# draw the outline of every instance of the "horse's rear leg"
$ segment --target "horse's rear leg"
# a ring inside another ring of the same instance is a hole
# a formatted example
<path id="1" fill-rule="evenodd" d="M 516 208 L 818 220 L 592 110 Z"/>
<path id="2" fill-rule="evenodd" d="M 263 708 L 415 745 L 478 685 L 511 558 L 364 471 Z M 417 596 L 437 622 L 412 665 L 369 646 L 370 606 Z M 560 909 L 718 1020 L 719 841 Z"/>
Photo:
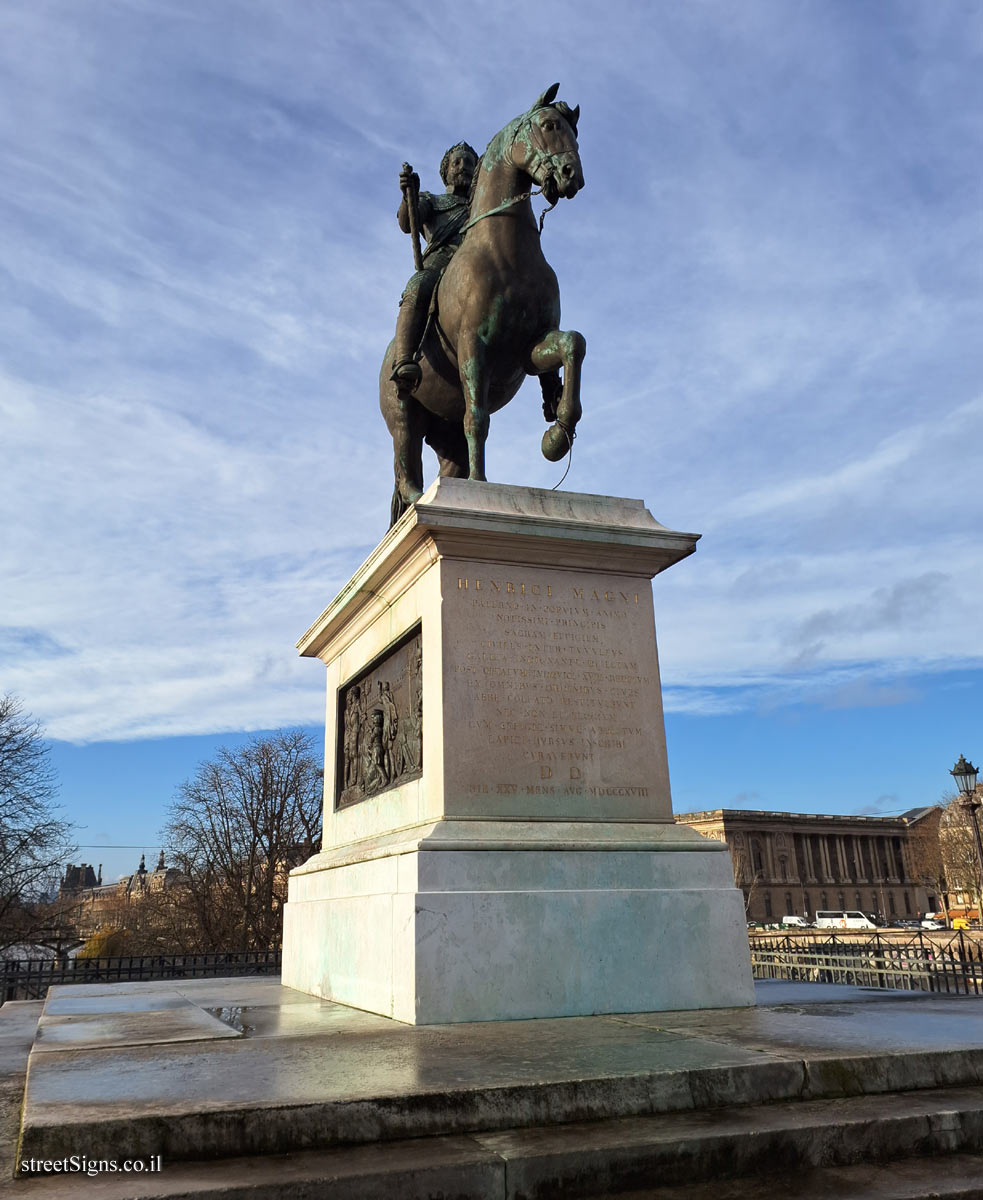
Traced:
<path id="1" fill-rule="evenodd" d="M 433 419 L 426 435 L 426 442 L 433 449 L 439 460 L 441 477 L 466 478 L 469 472 L 469 462 L 468 445 L 461 425 L 444 420 Z"/>
<path id="2" fill-rule="evenodd" d="M 388 402 L 384 408 L 388 426 L 393 439 L 395 484 L 391 508 L 391 525 L 395 523 L 406 509 L 422 495 L 423 487 L 422 447 L 427 423 L 427 414 L 409 391 L 391 384 Z"/>
<path id="3" fill-rule="evenodd" d="M 562 368 L 563 376 L 562 392 L 557 406 L 555 423 L 545 432 L 542 441 L 542 452 L 549 461 L 560 461 L 571 447 L 575 429 L 582 414 L 580 399 L 581 367 L 586 351 L 586 341 L 579 332 L 554 330 L 547 334 L 531 352 L 528 373 L 539 375 Z"/>

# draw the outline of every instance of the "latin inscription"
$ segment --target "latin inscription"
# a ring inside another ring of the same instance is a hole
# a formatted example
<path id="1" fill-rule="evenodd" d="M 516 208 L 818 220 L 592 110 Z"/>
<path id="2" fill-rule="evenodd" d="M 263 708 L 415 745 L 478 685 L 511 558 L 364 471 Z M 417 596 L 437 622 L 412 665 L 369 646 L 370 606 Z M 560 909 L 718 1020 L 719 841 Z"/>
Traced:
<path id="1" fill-rule="evenodd" d="M 475 795 L 551 795 L 574 792 L 590 797 L 648 797 L 649 786 L 632 780 L 614 787 L 598 783 L 598 762 L 605 761 L 604 779 L 616 774 L 617 760 L 642 747 L 646 733 L 643 698 L 652 684 L 630 647 L 638 643 L 638 622 L 648 610 L 637 591 L 541 582 L 531 578 L 460 575 L 457 580 L 458 599 L 470 609 L 472 628 L 481 633 L 452 668 L 471 693 L 473 718 L 467 723 L 473 738 L 492 748 L 500 748 L 512 779 L 507 782 L 473 782 L 467 788 Z"/>

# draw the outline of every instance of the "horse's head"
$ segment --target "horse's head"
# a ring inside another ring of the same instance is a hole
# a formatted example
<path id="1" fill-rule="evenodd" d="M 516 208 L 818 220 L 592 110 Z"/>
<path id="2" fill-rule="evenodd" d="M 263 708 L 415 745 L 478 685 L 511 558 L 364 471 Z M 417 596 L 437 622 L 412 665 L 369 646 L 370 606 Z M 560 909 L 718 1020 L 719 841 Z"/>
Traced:
<path id="1" fill-rule="evenodd" d="M 528 174 L 542 190 L 550 206 L 560 198 L 571 198 L 585 185 L 576 135 L 579 116 L 579 105 L 573 110 L 564 102 L 555 100 L 560 84 L 554 84 L 542 94 L 519 120 L 511 143 L 511 160 L 514 165 Z"/>

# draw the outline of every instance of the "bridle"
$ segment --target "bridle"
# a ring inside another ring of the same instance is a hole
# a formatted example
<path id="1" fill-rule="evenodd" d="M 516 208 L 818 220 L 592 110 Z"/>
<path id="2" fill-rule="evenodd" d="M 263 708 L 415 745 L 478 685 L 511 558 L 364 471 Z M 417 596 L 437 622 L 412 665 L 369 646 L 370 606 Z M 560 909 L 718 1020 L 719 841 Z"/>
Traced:
<path id="1" fill-rule="evenodd" d="M 513 155 L 514 145 L 520 133 L 528 126 L 533 133 L 531 140 L 533 151 L 532 162 L 520 168 L 535 181 L 537 171 L 543 169 L 542 183 L 539 188 L 511 197 L 495 207 L 469 220 L 461 229 L 462 236 L 474 225 L 484 219 L 498 214 L 521 202 L 544 193 L 548 182 L 558 174 L 557 163 L 558 155 L 546 153 L 541 144 L 541 132 L 532 120 L 534 113 L 542 110 L 536 109 L 520 118 L 511 136 L 503 158 L 506 165 L 516 168 Z M 539 216 L 539 232 L 542 233 L 546 214 L 555 208 L 559 198 L 559 191 L 556 198 Z"/>
<path id="2" fill-rule="evenodd" d="M 550 178 L 558 173 L 557 166 L 558 155 L 546 153 L 542 145 L 542 131 L 533 123 L 533 116 L 542 109 L 536 109 L 524 115 L 517 126 L 507 147 L 504 158 L 507 165 L 515 167 L 513 152 L 515 144 L 521 132 L 528 126 L 532 132 L 532 144 L 533 154 L 531 162 L 521 169 L 535 180 L 537 176 L 537 172 L 545 166 L 542 188 Z"/>

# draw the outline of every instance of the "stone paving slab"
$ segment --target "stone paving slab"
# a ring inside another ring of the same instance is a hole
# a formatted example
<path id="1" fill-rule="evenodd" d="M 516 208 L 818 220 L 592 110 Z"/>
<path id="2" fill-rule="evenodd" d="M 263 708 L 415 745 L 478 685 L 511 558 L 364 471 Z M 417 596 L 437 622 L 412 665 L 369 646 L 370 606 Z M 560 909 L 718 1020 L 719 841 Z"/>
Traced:
<path id="1" fill-rule="evenodd" d="M 718 1013 L 638 1014 L 621 1019 L 683 1034 L 776 1054 L 842 1054 L 849 1051 L 888 1052 L 898 1049 L 926 1051 L 954 1047 L 983 1048 L 983 997 L 941 997 L 925 993 L 901 993 L 901 999 L 870 991 L 865 996 L 854 1000 L 814 1003 L 803 1000 L 730 1012 L 724 1021 Z"/>
<path id="2" fill-rule="evenodd" d="M 219 1006 L 226 1003 L 245 1004 L 306 1004 L 319 1005 L 325 1003 L 320 998 L 282 986 L 278 977 L 243 976 L 120 982 L 116 983 L 59 985 L 49 988 L 49 999 L 56 993 L 60 999 L 72 995 L 101 1000 L 124 996 L 143 997 L 154 996 L 164 992 L 173 992 L 203 1007 Z"/>
<path id="3" fill-rule="evenodd" d="M 175 990 L 168 992 L 159 988 L 142 994 L 129 992 L 114 992 L 108 988 L 94 988 L 84 985 L 56 985 L 49 988 L 47 997 L 44 1002 L 43 1012 L 46 1017 L 89 1015 L 109 1016 L 121 1013 L 127 1015 L 146 1012 L 157 1012 L 189 1006 L 192 1002 Z"/>
<path id="4" fill-rule="evenodd" d="M 109 1048 L 154 1044 L 169 1044 L 210 1039 L 237 1039 L 243 1035 L 231 1023 L 201 1008 L 176 992 L 159 991 L 138 995 L 106 995 L 91 997 L 77 995 L 86 988 L 68 985 L 51 988 L 38 1025 L 33 1053 Z"/>
<path id="5" fill-rule="evenodd" d="M 18 1139 L 27 1065 L 43 1003 L 39 1001 L 8 1001 L 0 1006 L 0 1181 L 9 1180 L 14 1171 L 16 1144 Z"/>
<path id="6" fill-rule="evenodd" d="M 116 1043 L 108 1033 L 98 1045 L 32 1052 L 28 1077 L 21 1156 L 52 1157 L 84 1151 L 90 1158 L 116 1154 L 173 1160 L 271 1153 L 352 1144 L 638 1116 L 719 1106 L 983 1083 L 983 1000 L 875 992 L 829 985 L 759 984 L 762 1009 L 412 1027 L 285 989 L 274 980 L 227 979 L 102 987 L 93 999 L 113 999 L 113 1011 L 97 1019 L 118 1022 Z M 155 987 L 158 995 L 176 992 L 239 1037 L 134 1045 L 132 1021 L 156 1022 L 161 1014 L 150 1007 Z M 127 1011 L 127 995 L 141 1011 Z"/>

